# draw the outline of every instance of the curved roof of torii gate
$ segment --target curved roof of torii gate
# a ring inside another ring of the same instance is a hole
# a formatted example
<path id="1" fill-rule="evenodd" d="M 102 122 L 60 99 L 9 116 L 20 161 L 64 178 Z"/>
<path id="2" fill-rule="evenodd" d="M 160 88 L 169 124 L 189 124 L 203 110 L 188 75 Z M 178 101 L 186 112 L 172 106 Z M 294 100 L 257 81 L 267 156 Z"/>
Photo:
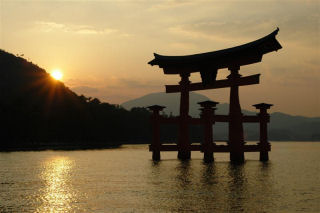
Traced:
<path id="1" fill-rule="evenodd" d="M 278 28 L 268 35 L 255 41 L 238 46 L 226 49 L 210 52 L 198 54 L 181 56 L 165 56 L 154 53 L 155 58 L 147 64 L 153 65 L 157 65 L 161 68 L 163 68 L 165 74 L 176 74 L 198 72 L 201 70 L 215 70 L 225 68 L 231 68 L 235 66 L 239 66 L 251 64 L 261 62 L 263 55 L 270 52 L 275 51 L 282 48 L 282 47 L 275 37 L 280 29 Z"/>

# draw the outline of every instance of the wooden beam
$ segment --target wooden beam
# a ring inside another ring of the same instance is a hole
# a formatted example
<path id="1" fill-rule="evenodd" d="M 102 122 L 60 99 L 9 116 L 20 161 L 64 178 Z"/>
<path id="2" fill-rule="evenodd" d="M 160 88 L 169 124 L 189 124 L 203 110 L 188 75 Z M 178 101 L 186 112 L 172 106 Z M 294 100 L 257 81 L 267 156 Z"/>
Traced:
<path id="1" fill-rule="evenodd" d="M 215 115 L 214 117 L 214 121 L 217 122 L 229 122 L 230 120 L 229 115 Z"/>
<path id="2" fill-rule="evenodd" d="M 269 147 L 263 147 L 257 144 L 255 145 L 244 145 L 243 148 L 244 152 L 254 152 L 267 151 L 271 151 L 271 148 Z M 212 150 L 208 150 L 208 151 L 217 152 L 230 152 L 230 150 L 231 150 L 229 145 L 214 145 L 216 146 L 212 146 Z M 175 144 L 164 144 L 159 147 L 160 150 L 158 151 L 178 151 L 178 146 Z M 202 149 L 202 145 L 200 144 L 191 144 L 190 147 L 191 150 L 189 151 L 203 151 Z M 149 151 L 154 151 L 155 148 L 151 145 L 149 145 Z"/>
<path id="3" fill-rule="evenodd" d="M 180 119 L 180 117 L 167 117 L 169 118 L 165 117 L 160 117 L 159 120 L 160 123 L 166 123 L 171 124 L 169 123 L 173 124 L 171 123 L 175 124 L 179 123 Z"/>
<path id="4" fill-rule="evenodd" d="M 199 118 L 191 118 L 190 116 L 189 120 L 190 124 L 195 125 L 199 125 L 203 124 L 203 119 Z"/>
<path id="5" fill-rule="evenodd" d="M 164 144 L 166 145 L 162 145 L 159 147 L 160 151 L 177 151 L 179 150 L 178 145 L 174 144 Z M 200 145 L 202 144 L 194 144 L 190 145 L 190 151 L 200 151 L 202 146 Z M 149 145 L 149 151 L 153 151 L 154 150 L 158 148 L 151 146 L 153 145 Z"/>
<path id="6" fill-rule="evenodd" d="M 256 123 L 260 122 L 260 117 L 257 115 L 244 115 L 242 118 L 242 122 L 251 123 Z M 180 117 L 170 117 L 168 118 L 164 117 L 160 117 L 159 120 L 159 122 L 163 123 L 167 123 L 176 124 L 180 122 Z M 230 119 L 229 115 L 214 115 L 214 122 L 229 122 L 230 120 Z M 191 118 L 192 117 L 188 118 L 188 120 L 189 123 L 195 125 L 202 125 L 203 123 L 203 119 L 199 118 Z"/>
<path id="7" fill-rule="evenodd" d="M 246 115 L 242 117 L 242 121 L 248 123 L 255 123 L 260 122 L 260 120 L 259 116 L 255 115 L 252 115 L 248 116 L 250 115 Z"/>
<path id="8" fill-rule="evenodd" d="M 214 89 L 230 87 L 232 84 L 230 80 L 229 79 L 225 79 L 223 80 L 219 80 L 215 81 L 212 85 L 205 85 L 205 86 L 201 83 L 191 83 L 188 88 L 190 92 L 191 91 L 204 90 L 210 89 Z M 237 81 L 236 85 L 241 86 L 256 84 L 259 84 L 259 80 L 260 74 L 255 74 L 257 75 L 253 75 L 239 78 L 238 83 Z M 180 85 L 166 85 L 166 93 L 170 93 L 181 92 L 181 88 Z"/>

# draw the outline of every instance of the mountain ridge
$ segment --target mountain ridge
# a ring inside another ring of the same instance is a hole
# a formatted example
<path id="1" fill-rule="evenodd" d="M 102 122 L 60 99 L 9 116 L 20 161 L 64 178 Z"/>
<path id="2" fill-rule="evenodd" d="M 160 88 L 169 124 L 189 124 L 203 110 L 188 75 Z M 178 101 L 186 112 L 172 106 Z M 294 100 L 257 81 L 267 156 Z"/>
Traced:
<path id="1" fill-rule="evenodd" d="M 270 114 L 269 135 L 270 140 L 295 140 L 320 141 L 320 117 L 310 117 L 290 115 L 280 112 L 274 112 Z M 178 112 L 180 101 L 178 93 L 174 94 L 168 94 L 161 92 L 157 93 L 151 93 L 135 99 L 130 100 L 121 104 L 126 109 L 130 109 L 133 107 L 144 107 L 156 104 L 168 107 L 164 110 L 167 115 L 171 113 L 175 116 L 179 114 Z M 190 115 L 193 117 L 199 117 L 199 107 L 195 102 L 209 100 L 209 98 L 201 94 L 190 92 Z M 245 123 L 244 126 L 245 134 L 249 140 L 257 140 L 259 136 L 257 130 L 257 124 L 251 124 Z M 227 137 L 227 123 L 217 123 L 215 126 L 215 133 L 224 139 Z M 217 105 L 216 114 L 228 114 L 229 104 L 225 103 Z M 256 115 L 258 111 L 241 110 L 244 115 Z M 170 98 L 166 98 L 167 95 Z"/>
<path id="2" fill-rule="evenodd" d="M 174 94 L 174 100 L 175 100 L 177 104 L 176 109 L 180 103 L 180 94 L 178 93 L 173 93 L 155 92 L 156 93 L 151 93 L 132 99 L 131 99 L 120 104 L 122 106 L 126 109 L 130 109 L 133 107 L 145 107 L 156 104 L 164 106 L 169 109 L 169 111 L 173 111 L 177 112 L 173 115 L 178 115 L 178 110 L 171 110 L 170 105 L 170 103 L 168 108 L 166 104 L 162 104 L 160 103 L 161 101 L 167 99 L 163 97 L 166 96 L 171 96 Z M 308 116 L 296 115 L 287 114 L 283 112 L 273 112 L 270 114 L 277 114 L 285 117 L 286 116 L 294 117 L 304 119 L 320 119 L 320 116 L 312 117 Z M 212 100 L 206 96 L 199 93 L 194 92 L 190 92 L 190 98 L 191 100 L 193 96 L 196 97 L 198 96 L 199 101 Z M 219 103 L 216 108 L 218 113 L 219 111 L 220 106 L 223 110 L 223 114 L 228 114 L 226 108 L 230 107 L 228 103 Z M 246 109 L 242 109 L 242 113 L 243 113 L 247 115 L 252 115 L 257 113 L 257 111 L 253 111 Z M 143 100 L 144 99 L 155 95 L 158 97 L 153 100 L 148 100 L 149 105 L 148 103 L 147 105 L 147 101 Z M 164 96 L 160 99 L 156 99 L 160 96 Z M 198 101 L 194 100 L 192 102 L 196 103 Z M 190 103 L 191 107 L 192 103 Z M 138 102 L 141 101 L 140 103 Z"/>

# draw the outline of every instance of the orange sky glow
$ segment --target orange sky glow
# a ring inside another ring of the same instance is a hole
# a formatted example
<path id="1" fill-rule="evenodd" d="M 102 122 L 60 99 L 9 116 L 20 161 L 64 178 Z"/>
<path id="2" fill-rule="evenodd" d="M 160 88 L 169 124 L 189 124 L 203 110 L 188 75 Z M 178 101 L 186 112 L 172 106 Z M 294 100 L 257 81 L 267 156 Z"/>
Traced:
<path id="1" fill-rule="evenodd" d="M 153 92 L 164 92 L 164 84 L 176 84 L 180 79 L 176 76 L 165 76 L 159 66 L 152 67 L 146 63 L 153 59 L 153 52 L 165 55 L 184 55 L 212 51 L 244 44 L 265 36 L 279 27 L 280 29 L 277 39 L 284 49 L 265 55 L 261 63 L 241 67 L 240 74 L 247 75 L 261 73 L 260 84 L 240 88 L 240 101 L 244 109 L 253 110 L 252 104 L 263 102 L 275 104 L 271 112 L 278 111 L 294 115 L 313 116 L 320 116 L 320 22 L 320 1 L 278 1 L 274 0 L 258 1 L 176 1 L 172 0 L 158 1 L 114 1 L 61 1 L 17 1 L 1 0 L 0 5 L 0 48 L 15 54 L 24 54 L 25 58 L 45 69 L 49 72 L 58 66 L 63 72 L 63 82 L 70 88 L 80 94 L 98 98 L 106 102 L 117 104 Z M 229 101 L 229 89 L 220 89 L 199 92 L 220 103 Z M 229 74 L 227 70 L 220 70 L 217 78 L 223 78 Z M 200 80 L 200 74 L 192 74 L 191 81 L 195 82 Z"/>

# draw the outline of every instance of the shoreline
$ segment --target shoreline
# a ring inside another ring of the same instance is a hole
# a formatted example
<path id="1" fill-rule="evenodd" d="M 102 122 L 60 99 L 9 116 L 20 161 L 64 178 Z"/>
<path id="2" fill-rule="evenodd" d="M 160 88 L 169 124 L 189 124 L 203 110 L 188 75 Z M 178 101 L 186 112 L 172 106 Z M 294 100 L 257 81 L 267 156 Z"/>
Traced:
<path id="1" fill-rule="evenodd" d="M 119 148 L 124 144 L 113 144 L 115 145 L 96 146 L 85 146 L 81 147 L 77 146 L 49 146 L 31 147 L 0 147 L 0 153 L 3 152 L 14 152 L 33 151 L 72 151 L 91 150 L 95 150 L 110 149 Z"/>
<path id="2" fill-rule="evenodd" d="M 116 144 L 96 146 L 49 146 L 29 147 L 0 147 L 0 153 L 3 152 L 14 152 L 33 151 L 72 151 L 91 150 L 95 150 L 110 149 L 121 148 L 121 146 L 130 145 L 150 145 L 150 143 L 123 143 L 121 144 Z M 288 143 L 286 142 L 295 143 L 304 143 L 308 142 L 315 143 L 319 143 L 320 141 L 270 141 L 268 142 L 275 143 Z M 246 141 L 250 143 L 257 142 L 259 141 Z M 171 143 L 162 143 L 165 144 L 173 144 Z M 219 143 L 223 143 L 221 142 L 216 142 Z"/>

